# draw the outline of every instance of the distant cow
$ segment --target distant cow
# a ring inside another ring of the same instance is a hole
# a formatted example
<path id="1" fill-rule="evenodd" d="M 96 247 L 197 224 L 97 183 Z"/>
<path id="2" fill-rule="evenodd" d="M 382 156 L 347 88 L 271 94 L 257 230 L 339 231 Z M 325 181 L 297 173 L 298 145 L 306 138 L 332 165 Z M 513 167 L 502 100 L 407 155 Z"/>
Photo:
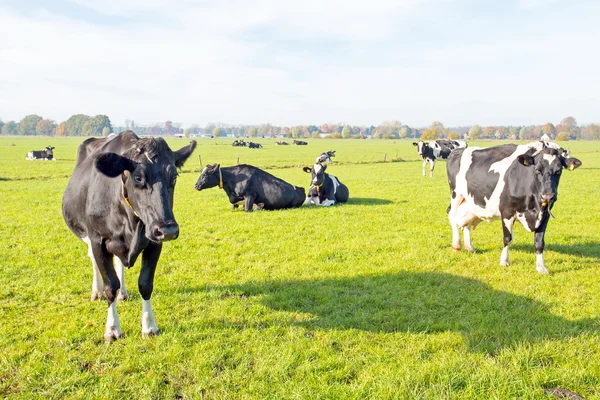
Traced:
<path id="1" fill-rule="evenodd" d="M 248 142 L 248 148 L 252 149 L 254 148 L 256 149 L 263 148 L 263 146 L 261 144 L 252 142 Z"/>
<path id="2" fill-rule="evenodd" d="M 334 157 L 335 155 L 335 150 L 329 150 L 331 151 L 324 152 L 319 156 L 316 159 L 316 163 L 332 162 L 331 157 Z"/>
<path id="3" fill-rule="evenodd" d="M 245 164 L 221 168 L 219 164 L 213 164 L 204 168 L 195 186 L 198 191 L 218 186 L 225 191 L 234 209 L 238 207 L 238 202 L 245 201 L 245 212 L 251 212 L 254 204 L 267 210 L 272 210 L 299 207 L 303 204 L 306 197 L 304 188 L 292 185 L 256 167 Z"/>
<path id="4" fill-rule="evenodd" d="M 436 159 L 447 159 L 451 152 L 456 149 L 463 148 L 467 148 L 467 144 L 463 141 L 447 140 L 438 140 L 427 142 L 420 141 L 418 142 L 413 142 L 413 146 L 417 146 L 418 154 L 422 156 L 423 160 L 422 171 L 423 176 L 426 176 L 425 168 L 428 161 L 430 164 L 430 177 L 432 177 Z"/>
<path id="5" fill-rule="evenodd" d="M 566 151 L 553 144 L 549 145 L 543 142 L 535 142 L 528 145 L 518 145 L 510 144 L 488 148 L 474 148 L 454 150 L 448 159 L 447 166 L 448 179 L 451 192 L 451 202 L 448 211 L 448 216 L 452 229 L 452 246 L 456 251 L 461 249 L 459 229 L 463 229 L 465 250 L 472 251 L 471 232 L 481 221 L 503 220 L 504 246 L 500 259 L 500 265 L 505 266 L 509 265 L 508 248 L 512 240 L 512 231 L 515 220 L 519 221 L 528 232 L 535 232 L 536 268 L 539 273 L 548 273 L 543 257 L 545 231 L 550 217 L 550 211 L 557 199 L 557 189 L 563 168 L 573 170 L 582 165 L 581 161 L 575 158 L 570 158 Z"/>
<path id="6" fill-rule="evenodd" d="M 307 145 L 308 143 L 306 141 L 294 140 L 293 143 L 295 145 Z"/>
<path id="7" fill-rule="evenodd" d="M 274 144 L 279 145 L 288 145 L 290 144 L 285 141 L 278 141 Z"/>
<path id="8" fill-rule="evenodd" d="M 236 139 L 232 144 L 233 147 L 246 147 L 247 145 L 245 141 L 243 139 L 239 140 Z"/>
<path id="9" fill-rule="evenodd" d="M 36 151 L 32 151 L 27 154 L 26 159 L 27 160 L 34 160 L 39 159 L 48 160 L 52 160 L 54 159 L 53 154 L 53 149 L 56 147 L 51 146 L 47 146 L 44 150 Z"/>
<path id="10" fill-rule="evenodd" d="M 349 195 L 348 187 L 341 183 L 335 176 L 325 173 L 327 166 L 327 164 L 315 163 L 312 168 L 306 167 L 303 168 L 304 171 L 312 174 L 311 184 L 306 201 L 306 205 L 310 205 L 312 203 L 323 206 L 329 206 L 339 202 L 344 203 L 348 201 Z"/>
<path id="11" fill-rule="evenodd" d="M 88 139 L 80 146 L 78 159 L 73 173 L 64 193 L 62 207 L 63 215 L 67 225 L 73 233 L 87 244 L 94 271 L 91 300 L 102 298 L 104 293 L 108 302 L 108 313 L 104 338 L 108 341 L 122 336 L 116 305 L 117 298 L 127 298 L 123 277 L 123 268 L 132 266 L 141 254 L 142 261 L 138 284 L 142 299 L 142 336 L 155 335 L 159 332 L 152 309 L 151 298 L 156 267 L 164 241 L 176 239 L 180 232 L 173 213 L 173 194 L 179 169 L 197 146 L 195 141 L 177 151 L 172 151 L 162 138 L 140 138 L 130 131 L 126 131 L 114 138 Z"/>

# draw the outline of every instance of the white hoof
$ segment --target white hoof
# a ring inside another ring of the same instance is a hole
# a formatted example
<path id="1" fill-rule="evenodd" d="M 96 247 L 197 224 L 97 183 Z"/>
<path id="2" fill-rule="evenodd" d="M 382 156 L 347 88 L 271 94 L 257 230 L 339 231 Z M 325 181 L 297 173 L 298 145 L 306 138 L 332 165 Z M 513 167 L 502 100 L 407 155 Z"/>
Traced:
<path id="1" fill-rule="evenodd" d="M 105 292 L 93 290 L 91 296 L 91 300 L 92 302 L 98 300 L 104 300 L 105 298 L 105 294 L 103 293 Z"/>
<path id="2" fill-rule="evenodd" d="M 465 246 L 464 249 L 465 251 L 473 253 L 475 252 L 475 249 L 473 247 L 469 246 Z"/>
<path id="3" fill-rule="evenodd" d="M 105 342 L 112 342 L 110 341 L 116 340 L 122 337 L 123 335 L 120 329 L 114 327 L 111 329 L 107 329 L 104 335 L 104 338 Z"/>
<path id="4" fill-rule="evenodd" d="M 159 334 L 159 329 L 156 327 L 150 327 L 152 328 L 142 329 L 142 336 L 143 338 L 147 338 L 160 335 Z"/>
<path id="5" fill-rule="evenodd" d="M 537 266 L 536 269 L 538 273 L 543 274 L 549 274 L 549 272 L 545 266 Z"/>
<path id="6" fill-rule="evenodd" d="M 117 301 L 125 301 L 129 300 L 129 297 L 127 291 L 122 291 L 120 289 L 117 297 Z"/>
<path id="7" fill-rule="evenodd" d="M 507 261 L 503 262 L 501 260 L 500 265 L 502 267 L 507 267 L 511 264 Z"/>

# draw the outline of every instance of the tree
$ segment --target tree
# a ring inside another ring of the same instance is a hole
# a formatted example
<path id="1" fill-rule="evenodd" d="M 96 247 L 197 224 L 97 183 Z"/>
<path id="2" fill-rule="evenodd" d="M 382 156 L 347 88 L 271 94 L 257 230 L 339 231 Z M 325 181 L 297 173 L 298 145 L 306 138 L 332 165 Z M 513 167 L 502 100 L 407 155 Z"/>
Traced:
<path id="1" fill-rule="evenodd" d="M 106 115 L 97 115 L 92 118 L 88 120 L 83 124 L 82 129 L 82 134 L 86 136 L 98 136 L 102 135 L 103 130 L 106 126 L 109 130 L 109 133 L 112 132 L 112 128 L 110 120 Z"/>
<path id="2" fill-rule="evenodd" d="M 455 140 L 459 139 L 459 136 L 457 132 L 452 131 L 448 134 L 447 138 L 451 140 Z"/>
<path id="3" fill-rule="evenodd" d="M 399 132 L 398 133 L 400 138 L 405 138 L 410 137 L 410 136 L 412 132 L 411 128 L 406 125 L 403 125 L 399 130 Z"/>
<path id="4" fill-rule="evenodd" d="M 469 131 L 469 139 L 472 140 L 476 140 L 480 138 L 483 132 L 481 126 L 477 125 L 473 125 Z"/>
<path id="5" fill-rule="evenodd" d="M 90 118 L 89 116 L 82 114 L 77 114 L 71 116 L 66 122 L 66 126 L 67 134 L 71 136 L 78 136 L 82 135 L 83 131 L 83 126 Z"/>
<path id="6" fill-rule="evenodd" d="M 564 131 L 567 132 L 572 139 L 578 139 L 580 136 L 580 130 L 577 124 L 577 122 L 575 118 L 571 116 L 570 116 L 563 118 L 560 123 L 561 127 L 560 131 Z"/>
<path id="7" fill-rule="evenodd" d="M 214 138 L 222 136 L 224 136 L 226 135 L 225 130 L 219 127 L 215 127 L 212 133 Z"/>
<path id="8" fill-rule="evenodd" d="M 488 138 L 493 138 L 496 131 L 496 128 L 493 126 L 488 126 L 483 129 L 483 137 Z"/>
<path id="9" fill-rule="evenodd" d="M 18 131 L 20 135 L 36 135 L 36 127 L 39 121 L 42 120 L 42 117 L 38 115 L 33 114 L 25 117 L 19 122 L 19 126 Z"/>
<path id="10" fill-rule="evenodd" d="M 111 133 L 111 129 L 109 127 L 105 126 L 102 130 L 102 136 L 106 137 L 107 136 Z"/>
<path id="11" fill-rule="evenodd" d="M 509 129 L 509 139 L 511 140 L 515 140 L 519 137 L 520 127 L 514 126 Z"/>
<path id="12" fill-rule="evenodd" d="M 438 132 L 434 129 L 429 129 L 429 128 L 424 131 L 423 131 L 421 136 L 421 140 L 425 141 L 430 140 L 435 140 L 439 138 Z"/>
<path id="13" fill-rule="evenodd" d="M 501 126 L 497 128 L 495 134 L 494 134 L 496 139 L 506 139 L 509 131 L 507 127 L 503 126 Z"/>
<path id="14" fill-rule="evenodd" d="M 66 125 L 66 121 L 63 121 L 57 126 L 55 130 L 55 134 L 58 136 L 65 136 L 69 133 L 67 133 Z"/>
<path id="15" fill-rule="evenodd" d="M 292 128 L 290 133 L 292 138 L 299 138 L 302 134 L 303 131 L 300 126 L 297 126 Z"/>
<path id="16" fill-rule="evenodd" d="M 166 121 L 165 120 L 164 127 L 164 133 L 166 134 L 170 134 L 173 128 L 173 124 L 172 121 L 168 121 L 170 120 Z"/>
<path id="17" fill-rule="evenodd" d="M 256 127 L 252 127 L 247 131 L 248 137 L 252 137 L 252 138 L 256 137 L 258 133 L 258 129 Z"/>
<path id="18" fill-rule="evenodd" d="M 447 134 L 447 130 L 442 123 L 438 121 L 433 121 L 435 122 L 432 122 L 428 129 L 435 132 L 436 138 L 441 138 L 446 136 Z"/>
<path id="19" fill-rule="evenodd" d="M 548 122 L 542 128 L 542 133 L 548 135 L 552 140 L 556 135 L 556 129 L 554 125 L 552 123 Z"/>
<path id="20" fill-rule="evenodd" d="M 342 137 L 342 138 L 347 139 L 352 137 L 352 129 L 349 125 L 345 125 L 343 128 L 341 133 Z"/>
<path id="21" fill-rule="evenodd" d="M 18 135 L 18 126 L 16 122 L 14 121 L 9 121 L 4 124 L 2 128 L 2 134 L 5 135 Z"/>
<path id="22" fill-rule="evenodd" d="M 556 141 L 568 141 L 569 137 L 568 133 L 564 132 L 560 133 L 556 136 Z"/>
<path id="23" fill-rule="evenodd" d="M 37 124 L 35 129 L 36 133 L 44 135 L 52 135 L 55 133 L 56 125 L 55 121 L 48 119 L 42 119 Z"/>
<path id="24" fill-rule="evenodd" d="M 2 129 L 4 125 L 4 123 L 0 118 L 0 132 L 2 132 Z"/>

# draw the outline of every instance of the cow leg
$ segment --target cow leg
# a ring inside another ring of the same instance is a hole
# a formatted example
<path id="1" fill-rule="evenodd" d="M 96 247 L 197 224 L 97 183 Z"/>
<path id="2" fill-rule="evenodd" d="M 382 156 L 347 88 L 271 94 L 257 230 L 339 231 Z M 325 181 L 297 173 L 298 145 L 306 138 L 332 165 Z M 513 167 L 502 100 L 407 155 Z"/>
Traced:
<path id="1" fill-rule="evenodd" d="M 142 299 L 142 315 L 141 320 L 143 337 L 155 336 L 159 334 L 159 329 L 156 324 L 151 302 L 151 297 L 153 290 L 153 282 L 157 263 L 161 252 L 162 246 L 161 244 L 150 244 L 144 251 L 142 255 L 142 265 L 139 277 L 138 284 L 139 289 Z"/>
<path id="2" fill-rule="evenodd" d="M 436 160 L 430 160 L 430 178 L 432 178 L 433 174 L 434 167 L 436 162 Z"/>
<path id="3" fill-rule="evenodd" d="M 464 248 L 465 250 L 470 252 L 474 252 L 474 249 L 471 242 L 471 234 L 472 226 L 473 225 L 469 224 L 464 227 L 463 232 Z"/>
<path id="4" fill-rule="evenodd" d="M 538 273 L 543 274 L 548 274 L 549 272 L 546 267 L 543 256 L 543 252 L 545 245 L 544 237 L 546 228 L 548 221 L 548 216 L 546 215 L 542 221 L 540 225 L 535 231 L 535 239 L 536 257 L 536 269 Z"/>
<path id="5" fill-rule="evenodd" d="M 88 246 L 88 255 L 91 259 L 93 270 L 93 276 L 91 297 L 91 301 L 100 300 L 105 298 L 104 293 L 104 289 L 101 275 L 97 264 L 92 251 L 91 242 L 86 236 L 83 240 Z"/>
<path id="6" fill-rule="evenodd" d="M 422 175 L 425 176 L 426 176 L 426 171 L 425 173 L 426 169 L 427 159 L 425 159 L 423 160 L 422 171 Z"/>
<path id="7" fill-rule="evenodd" d="M 509 246 L 513 239 L 512 234 L 513 226 L 515 219 L 514 215 L 512 218 L 502 219 L 503 233 L 503 238 L 504 246 L 501 255 L 500 261 L 500 265 L 505 267 L 509 265 L 509 256 L 508 252 Z"/>
<path id="8" fill-rule="evenodd" d="M 330 206 L 335 204 L 335 200 L 331 200 L 329 199 L 325 201 L 320 205 L 325 206 Z"/>
<path id="9" fill-rule="evenodd" d="M 459 207 L 462 201 L 462 197 L 456 194 L 455 198 L 451 199 L 451 202 L 448 214 L 448 218 L 451 226 L 452 232 L 452 249 L 456 251 L 460 251 L 461 247 L 460 237 L 460 233 L 457 225 L 456 216 Z"/>
<path id="10" fill-rule="evenodd" d="M 245 202 L 245 211 L 248 212 L 252 211 L 253 209 L 254 202 L 256 197 L 256 195 L 246 195 L 248 196 L 244 196 Z"/>
<path id="11" fill-rule="evenodd" d="M 117 256 L 114 256 L 113 259 L 116 273 L 119 279 L 120 283 L 120 288 L 117 297 L 117 301 L 124 301 L 129 299 L 129 297 L 125 286 L 124 275 L 124 271 L 125 267 L 121 261 Z"/>

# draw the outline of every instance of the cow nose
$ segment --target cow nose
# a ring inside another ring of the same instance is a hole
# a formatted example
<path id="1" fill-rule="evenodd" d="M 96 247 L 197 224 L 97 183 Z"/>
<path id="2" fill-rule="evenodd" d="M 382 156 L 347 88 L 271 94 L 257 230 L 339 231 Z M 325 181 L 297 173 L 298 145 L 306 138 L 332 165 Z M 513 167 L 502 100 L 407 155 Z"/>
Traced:
<path id="1" fill-rule="evenodd" d="M 177 239 L 179 233 L 179 229 L 178 224 L 173 222 L 169 223 L 163 225 L 155 224 L 152 230 L 152 235 L 156 240 L 161 241 L 165 241 Z"/>
<path id="2" fill-rule="evenodd" d="M 553 201 L 555 197 L 555 195 L 551 193 L 549 194 L 543 194 L 542 197 L 542 201 L 545 203 L 549 203 Z"/>

